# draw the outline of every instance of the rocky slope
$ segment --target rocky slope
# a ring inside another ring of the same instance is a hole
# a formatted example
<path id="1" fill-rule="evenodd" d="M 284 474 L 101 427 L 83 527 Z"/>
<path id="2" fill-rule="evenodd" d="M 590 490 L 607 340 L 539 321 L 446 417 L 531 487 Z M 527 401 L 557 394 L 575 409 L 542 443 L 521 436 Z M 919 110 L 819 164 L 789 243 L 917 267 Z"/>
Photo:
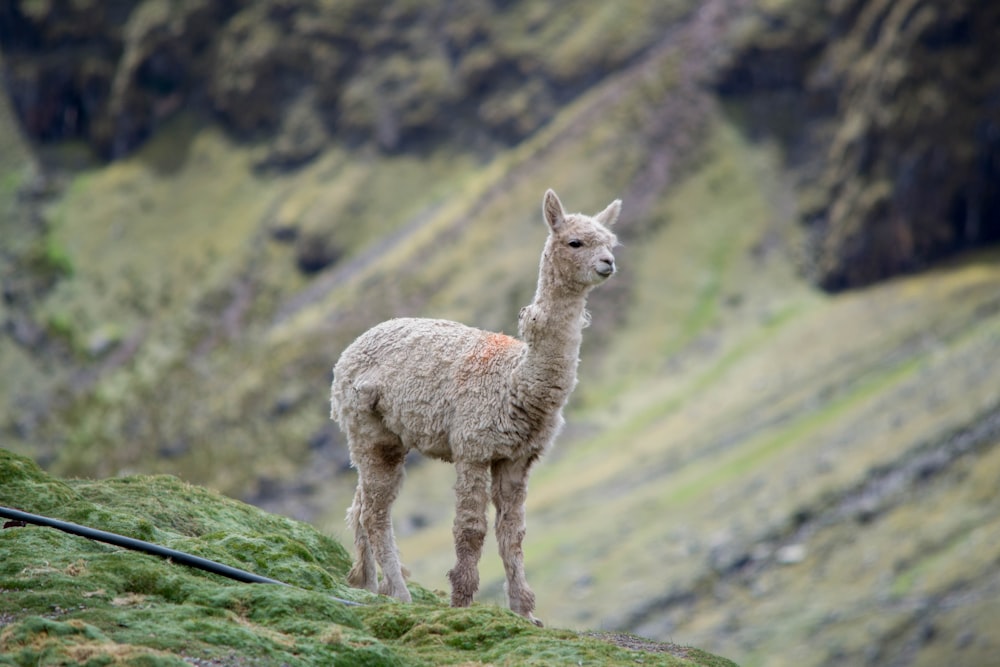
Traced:
<path id="1" fill-rule="evenodd" d="M 532 479 L 526 557 L 541 617 L 554 626 L 633 631 L 701 646 L 746 664 L 979 664 L 995 652 L 996 493 L 1000 266 L 995 250 L 969 251 L 996 238 L 991 41 L 996 12 L 987 3 L 751 2 L 577 4 L 561 11 L 545 3 L 477 3 L 464 13 L 414 2 L 376 13 L 368 2 L 147 2 L 9 3 L 0 8 L 5 97 L 0 99 L 0 321 L 0 422 L 4 448 L 29 455 L 60 477 L 169 472 L 348 537 L 341 520 L 354 486 L 339 433 L 326 417 L 330 367 L 352 336 L 384 317 L 416 313 L 513 332 L 519 307 L 530 301 L 544 229 L 537 211 L 542 191 L 553 186 L 571 209 L 595 210 L 614 197 L 624 198 L 618 276 L 595 294 L 566 434 Z M 417 581 L 443 590 L 450 559 L 451 469 L 415 460 L 396 514 L 402 552 Z M 489 548 L 483 561 L 484 601 L 502 602 L 499 564 Z M 960 252 L 920 273 L 837 295 L 821 290 L 864 284 Z M 942 123 L 938 98 L 953 100 Z"/>
<path id="2" fill-rule="evenodd" d="M 29 134 L 44 141 L 80 137 L 106 157 L 117 158 L 129 153 L 181 107 L 195 105 L 209 110 L 236 135 L 272 137 L 272 147 L 262 164 L 278 167 L 293 166 L 314 157 L 333 138 L 354 143 L 371 140 L 384 150 L 401 150 L 447 137 L 482 148 L 523 139 L 548 120 L 559 106 L 643 53 L 690 4 L 679 1 L 652 6 L 626 1 L 613 10 L 589 11 L 585 2 L 559 6 L 545 3 L 429 2 L 375 4 L 350 0 L 335 2 L 271 0 L 186 1 L 131 0 L 113 3 L 83 2 L 64 7 L 14 1 L 0 11 L 0 39 L 8 60 L 4 78 Z"/>
<path id="3" fill-rule="evenodd" d="M 487 153 L 529 137 L 571 99 L 654 48 L 692 3 L 628 3 L 596 12 L 580 6 L 410 3 L 380 7 L 362 2 L 290 2 L 279 0 L 175 3 L 133 0 L 113 3 L 77 3 L 62 8 L 17 1 L 0 10 L 0 38 L 6 58 L 4 78 L 28 135 L 45 142 L 80 137 L 105 157 L 119 158 L 132 151 L 181 108 L 208 110 L 234 134 L 269 138 L 257 166 L 284 169 L 312 160 L 332 142 L 373 143 L 385 151 L 411 150 L 445 141 L 459 141 L 468 149 Z M 751 123 L 783 139 L 794 169 L 802 171 L 802 218 L 813 229 L 811 271 L 822 286 L 835 289 L 859 285 L 920 268 L 945 254 L 1000 238 L 997 153 L 1000 149 L 1000 71 L 992 52 L 1000 33 L 1000 9 L 986 2 L 855 0 L 837 3 L 786 1 L 757 3 L 736 35 L 715 85 L 725 95 L 751 99 Z M 719 11 L 738 13 L 740 2 L 726 2 Z"/>

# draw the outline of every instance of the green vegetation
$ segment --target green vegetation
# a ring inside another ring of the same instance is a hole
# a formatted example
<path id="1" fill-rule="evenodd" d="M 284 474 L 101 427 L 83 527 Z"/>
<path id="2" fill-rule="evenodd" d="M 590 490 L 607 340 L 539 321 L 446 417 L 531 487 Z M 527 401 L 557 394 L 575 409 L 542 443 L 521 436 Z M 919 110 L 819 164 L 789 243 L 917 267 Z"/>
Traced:
<path id="1" fill-rule="evenodd" d="M 47 234 L 43 239 L 42 246 L 33 263 L 36 270 L 50 274 L 55 278 L 71 277 L 74 272 L 73 264 L 67 249 L 56 240 L 53 234 Z"/>
<path id="2" fill-rule="evenodd" d="M 443 598 L 411 583 L 416 603 L 407 606 L 344 586 L 349 559 L 341 545 L 307 525 L 269 514 L 167 476 L 141 476 L 102 481 L 55 480 L 30 461 L 0 449 L 0 503 L 175 548 L 284 581 L 290 586 L 242 584 L 155 558 L 38 526 L 9 526 L 0 532 L 0 664 L 182 665 L 191 659 L 292 664 L 401 665 L 477 664 L 522 665 L 635 664 L 724 666 L 732 663 L 698 651 L 656 644 L 661 653 L 639 653 L 569 631 L 540 629 L 507 610 L 485 605 L 460 610 L 447 607 Z M 364 606 L 348 606 L 333 598 L 357 600 Z"/>

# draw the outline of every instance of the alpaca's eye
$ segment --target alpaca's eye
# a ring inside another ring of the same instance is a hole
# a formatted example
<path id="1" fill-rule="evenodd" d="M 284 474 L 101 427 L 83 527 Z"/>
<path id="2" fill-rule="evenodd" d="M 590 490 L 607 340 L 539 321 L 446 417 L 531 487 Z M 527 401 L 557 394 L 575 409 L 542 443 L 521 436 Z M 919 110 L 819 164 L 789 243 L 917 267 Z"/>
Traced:
<path id="1" fill-rule="evenodd" d="M 583 244 L 580 240 L 576 239 L 575 239 L 568 241 L 568 245 L 573 248 L 579 248 L 583 246 Z"/>

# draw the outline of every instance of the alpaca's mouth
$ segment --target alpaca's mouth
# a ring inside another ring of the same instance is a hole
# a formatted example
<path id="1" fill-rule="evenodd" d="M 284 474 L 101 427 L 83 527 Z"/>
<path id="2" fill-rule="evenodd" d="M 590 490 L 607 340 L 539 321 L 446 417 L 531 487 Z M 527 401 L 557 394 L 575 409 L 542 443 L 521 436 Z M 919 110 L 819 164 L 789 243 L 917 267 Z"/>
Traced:
<path id="1" fill-rule="evenodd" d="M 596 270 L 597 273 L 604 278 L 608 278 L 615 273 L 615 266 L 604 261 Z"/>

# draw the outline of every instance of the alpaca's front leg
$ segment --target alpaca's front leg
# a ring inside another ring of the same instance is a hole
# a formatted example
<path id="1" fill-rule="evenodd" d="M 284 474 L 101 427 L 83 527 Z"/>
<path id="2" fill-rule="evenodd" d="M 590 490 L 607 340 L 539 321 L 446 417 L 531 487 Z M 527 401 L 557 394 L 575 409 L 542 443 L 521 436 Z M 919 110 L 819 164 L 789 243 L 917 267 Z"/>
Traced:
<path id="1" fill-rule="evenodd" d="M 496 510 L 496 536 L 507 579 L 507 592 L 511 610 L 527 618 L 537 625 L 543 624 L 531 614 L 535 606 L 535 597 L 526 580 L 523 559 L 522 543 L 526 532 L 525 507 L 528 474 L 530 463 L 526 461 L 501 460 L 492 465 L 492 497 Z"/>
<path id="2" fill-rule="evenodd" d="M 456 465 L 457 479 L 455 488 L 456 496 L 456 513 L 453 532 L 455 542 L 456 564 L 448 574 L 452 587 L 452 606 L 465 607 L 470 605 L 479 586 L 478 565 L 487 528 L 486 512 L 488 499 L 488 488 L 490 473 L 488 464 L 463 462 L 459 461 Z"/>

